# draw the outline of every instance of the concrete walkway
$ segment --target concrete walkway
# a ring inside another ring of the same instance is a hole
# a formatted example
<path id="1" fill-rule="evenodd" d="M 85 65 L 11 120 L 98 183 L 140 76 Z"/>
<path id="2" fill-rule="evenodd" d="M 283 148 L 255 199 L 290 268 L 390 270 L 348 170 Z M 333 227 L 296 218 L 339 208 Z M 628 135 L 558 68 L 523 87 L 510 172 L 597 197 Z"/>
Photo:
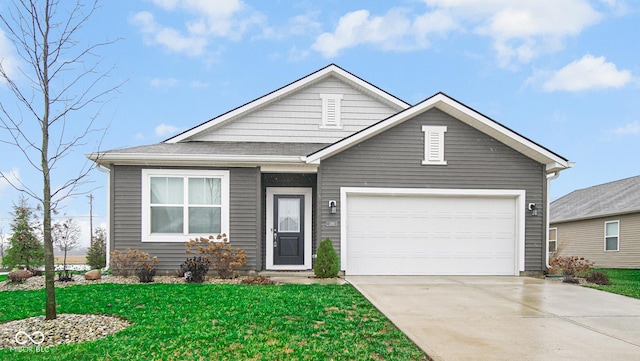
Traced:
<path id="1" fill-rule="evenodd" d="M 464 360 L 640 360 L 640 300 L 560 282 L 523 277 L 450 277 L 424 276 L 346 276 L 347 281 L 355 287 L 433 359 L 449 361 Z"/>

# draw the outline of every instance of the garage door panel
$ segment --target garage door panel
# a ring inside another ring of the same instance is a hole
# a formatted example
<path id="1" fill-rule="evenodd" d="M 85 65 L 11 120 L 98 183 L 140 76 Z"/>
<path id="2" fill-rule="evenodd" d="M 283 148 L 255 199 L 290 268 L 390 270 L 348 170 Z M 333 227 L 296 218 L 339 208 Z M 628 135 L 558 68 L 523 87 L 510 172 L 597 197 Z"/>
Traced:
<path id="1" fill-rule="evenodd" d="M 347 274 L 422 275 L 513 275 L 515 268 L 516 229 L 515 198 L 477 197 L 359 195 L 348 196 L 347 232 Z"/>

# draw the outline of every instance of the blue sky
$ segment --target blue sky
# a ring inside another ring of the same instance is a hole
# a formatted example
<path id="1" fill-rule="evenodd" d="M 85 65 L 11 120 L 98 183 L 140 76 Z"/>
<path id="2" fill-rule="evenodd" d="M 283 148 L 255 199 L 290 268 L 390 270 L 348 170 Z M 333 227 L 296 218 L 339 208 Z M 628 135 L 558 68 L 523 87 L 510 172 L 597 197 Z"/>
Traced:
<path id="1" fill-rule="evenodd" d="M 120 39 L 100 52 L 105 67 L 116 66 L 103 84 L 105 88 L 127 81 L 101 105 L 96 127 L 110 126 L 103 140 L 93 134 L 57 167 L 58 182 L 85 162 L 85 152 L 156 143 L 333 63 L 412 104 L 441 91 L 576 163 L 552 183 L 552 198 L 557 198 L 574 190 L 640 174 L 640 52 L 636 38 L 640 31 L 640 6 L 634 1 L 602 0 L 485 0 L 327 1 L 150 0 L 146 1 L 104 1 L 83 31 L 79 44 Z M 15 149 L 0 143 L 0 171 L 38 189 L 40 177 Z M 91 183 L 82 188 L 94 194 L 94 225 L 106 224 L 106 176 L 97 170 L 90 173 Z M 63 202 L 60 216 L 74 217 L 88 230 L 89 205 L 85 195 Z M 20 196 L 0 178 L 0 227 L 6 233 L 9 229 L 11 204 Z M 0 35 L 0 56 L 4 67 L 20 80 L 19 67 L 24 65 L 2 31 Z M 4 83 L 0 83 L 0 98 L 4 104 L 11 96 Z M 95 108 L 76 115 L 82 123 Z M 0 132 L 0 141 L 7 136 Z"/>

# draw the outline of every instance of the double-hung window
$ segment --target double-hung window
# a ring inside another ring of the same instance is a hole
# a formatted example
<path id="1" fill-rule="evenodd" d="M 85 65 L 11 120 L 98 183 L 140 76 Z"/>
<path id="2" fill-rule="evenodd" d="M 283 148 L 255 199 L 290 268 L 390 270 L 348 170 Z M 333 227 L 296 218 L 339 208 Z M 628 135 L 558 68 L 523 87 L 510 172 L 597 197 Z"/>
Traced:
<path id="1" fill-rule="evenodd" d="M 143 181 L 142 186 L 142 241 L 152 241 L 169 242 L 173 241 L 182 242 L 196 237 L 228 233 L 229 211 L 229 171 L 143 169 L 142 174 Z"/>
<path id="2" fill-rule="evenodd" d="M 605 223 L 605 244 L 604 251 L 619 251 L 619 221 L 610 221 Z"/>
<path id="3" fill-rule="evenodd" d="M 557 228 L 550 228 L 549 231 L 549 243 L 548 248 L 550 253 L 556 253 L 557 251 Z"/>

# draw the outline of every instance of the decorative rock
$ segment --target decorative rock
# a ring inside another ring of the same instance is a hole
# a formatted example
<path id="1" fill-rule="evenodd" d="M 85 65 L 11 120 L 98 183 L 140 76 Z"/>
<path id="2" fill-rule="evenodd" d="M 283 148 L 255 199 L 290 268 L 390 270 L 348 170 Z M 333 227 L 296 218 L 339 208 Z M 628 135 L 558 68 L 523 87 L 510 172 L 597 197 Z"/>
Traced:
<path id="1" fill-rule="evenodd" d="M 30 271 L 26 270 L 15 270 L 17 271 L 10 272 L 8 275 L 8 280 L 12 282 L 20 282 L 32 277 L 33 275 Z"/>
<path id="2" fill-rule="evenodd" d="M 92 270 L 86 273 L 85 274 L 85 279 L 88 280 L 97 280 L 101 279 L 101 271 L 96 269 L 97 270 Z"/>

